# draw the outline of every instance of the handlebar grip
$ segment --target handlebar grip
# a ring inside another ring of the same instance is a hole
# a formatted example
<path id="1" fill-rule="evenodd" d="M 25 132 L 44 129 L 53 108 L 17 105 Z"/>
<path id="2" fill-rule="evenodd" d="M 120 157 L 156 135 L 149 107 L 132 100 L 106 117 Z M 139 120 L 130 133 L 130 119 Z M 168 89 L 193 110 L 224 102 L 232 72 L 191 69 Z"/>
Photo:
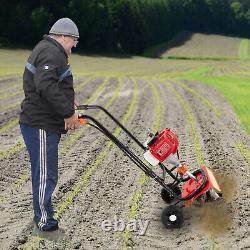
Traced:
<path id="1" fill-rule="evenodd" d="M 78 107 L 77 105 L 77 110 L 87 110 L 89 105 L 79 105 Z"/>
<path id="2" fill-rule="evenodd" d="M 82 125 L 84 125 L 88 124 L 88 121 L 85 119 L 81 117 L 77 118 L 79 119 L 79 123 Z"/>

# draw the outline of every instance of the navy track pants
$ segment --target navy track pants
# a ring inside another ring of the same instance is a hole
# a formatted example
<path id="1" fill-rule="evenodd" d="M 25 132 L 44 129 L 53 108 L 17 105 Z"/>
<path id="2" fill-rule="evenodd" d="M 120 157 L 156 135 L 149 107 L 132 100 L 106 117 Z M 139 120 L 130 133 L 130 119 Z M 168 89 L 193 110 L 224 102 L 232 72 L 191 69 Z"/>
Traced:
<path id="1" fill-rule="evenodd" d="M 42 129 L 31 127 L 24 124 L 20 124 L 20 128 L 30 157 L 31 169 L 32 181 L 33 207 L 35 216 L 34 218 L 37 225 L 40 229 L 46 231 L 56 226 L 58 222 L 53 218 L 54 212 L 51 201 L 52 194 L 57 184 L 58 178 L 58 145 L 62 134 L 57 133 L 49 132 Z"/>

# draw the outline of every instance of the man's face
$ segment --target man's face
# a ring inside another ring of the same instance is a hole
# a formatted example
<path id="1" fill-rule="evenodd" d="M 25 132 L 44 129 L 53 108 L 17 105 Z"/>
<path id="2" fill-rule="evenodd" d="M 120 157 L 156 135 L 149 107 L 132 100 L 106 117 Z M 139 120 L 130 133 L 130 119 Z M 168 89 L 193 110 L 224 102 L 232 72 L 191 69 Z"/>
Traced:
<path id="1" fill-rule="evenodd" d="M 68 55 L 72 53 L 71 52 L 72 47 L 76 47 L 77 43 L 78 43 L 78 39 L 76 37 L 68 36 L 63 36 L 63 44 L 62 44 L 65 50 Z"/>

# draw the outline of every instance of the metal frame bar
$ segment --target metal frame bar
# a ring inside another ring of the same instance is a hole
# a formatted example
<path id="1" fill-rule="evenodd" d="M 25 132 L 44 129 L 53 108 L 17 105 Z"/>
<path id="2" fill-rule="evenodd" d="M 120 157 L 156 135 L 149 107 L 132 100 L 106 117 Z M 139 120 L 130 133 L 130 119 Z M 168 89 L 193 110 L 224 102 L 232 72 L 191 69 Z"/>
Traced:
<path id="1" fill-rule="evenodd" d="M 174 197 L 174 205 L 181 201 L 185 201 L 193 198 L 203 190 L 207 183 L 207 178 L 204 171 L 200 169 L 193 172 L 194 175 L 200 172 L 204 179 L 204 181 L 200 188 L 198 188 L 195 192 L 188 196 L 183 198 L 177 196 L 175 192 L 164 182 L 164 179 L 159 176 L 153 171 L 141 160 L 127 147 L 112 134 L 109 130 L 104 127 L 101 123 L 91 116 L 87 115 L 79 115 L 79 118 L 83 118 L 92 121 L 95 125 L 88 123 L 90 125 L 96 128 L 106 136 L 118 146 L 137 166 L 148 176 L 152 178 L 162 186 L 170 195 Z M 140 142 L 113 116 L 104 108 L 102 106 L 94 105 L 81 105 L 76 109 L 80 110 L 99 109 L 103 111 L 130 137 L 144 150 L 148 149 Z M 186 181 L 190 179 L 190 176 L 184 179 L 176 177 L 172 172 L 175 168 L 168 170 L 162 163 L 158 163 L 164 172 L 165 170 L 174 180 L 173 185 L 177 185 L 182 182 Z"/>

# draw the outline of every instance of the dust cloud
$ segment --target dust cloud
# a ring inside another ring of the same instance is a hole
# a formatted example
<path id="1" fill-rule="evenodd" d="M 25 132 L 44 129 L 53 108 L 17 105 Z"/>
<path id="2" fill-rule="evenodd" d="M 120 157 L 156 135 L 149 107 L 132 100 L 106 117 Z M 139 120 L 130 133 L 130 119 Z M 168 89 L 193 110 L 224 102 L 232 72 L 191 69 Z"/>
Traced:
<path id="1" fill-rule="evenodd" d="M 191 218 L 191 224 L 193 224 L 194 228 L 204 231 L 212 235 L 221 235 L 225 233 L 230 227 L 232 223 L 233 213 L 230 202 L 233 202 L 234 195 L 236 194 L 237 185 L 236 182 L 235 177 L 231 176 L 225 176 L 216 174 L 216 176 L 220 186 L 222 190 L 223 197 L 215 201 L 206 202 L 203 206 L 199 207 L 192 205 L 188 208 L 188 212 Z"/>

